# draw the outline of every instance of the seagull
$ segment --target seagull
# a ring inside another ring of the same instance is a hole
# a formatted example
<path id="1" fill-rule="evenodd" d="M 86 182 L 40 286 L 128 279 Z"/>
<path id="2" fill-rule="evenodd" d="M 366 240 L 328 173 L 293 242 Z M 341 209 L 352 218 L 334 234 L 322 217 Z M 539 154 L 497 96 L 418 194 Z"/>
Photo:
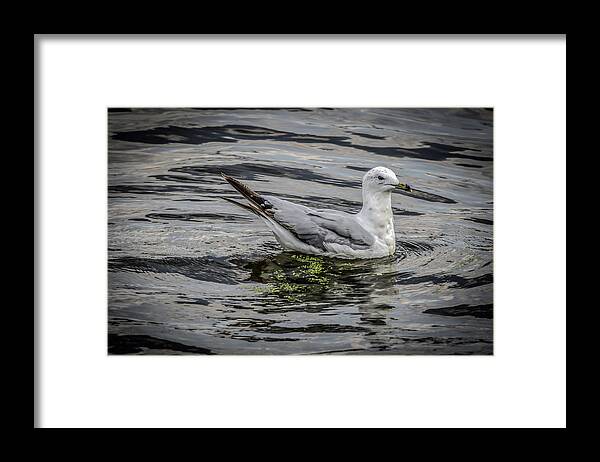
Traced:
<path id="1" fill-rule="evenodd" d="M 259 194 L 238 180 L 221 173 L 222 177 L 247 200 L 249 204 L 244 204 L 229 198 L 222 198 L 253 213 L 262 219 L 284 249 L 306 254 L 349 259 L 365 259 L 386 257 L 395 254 L 396 244 L 391 199 L 392 191 L 397 188 L 410 192 L 412 188 L 406 184 L 400 183 L 393 171 L 384 167 L 375 167 L 367 172 L 362 179 L 362 188 L 363 206 L 359 213 L 354 214 L 336 210 L 311 208 L 272 196 Z"/>

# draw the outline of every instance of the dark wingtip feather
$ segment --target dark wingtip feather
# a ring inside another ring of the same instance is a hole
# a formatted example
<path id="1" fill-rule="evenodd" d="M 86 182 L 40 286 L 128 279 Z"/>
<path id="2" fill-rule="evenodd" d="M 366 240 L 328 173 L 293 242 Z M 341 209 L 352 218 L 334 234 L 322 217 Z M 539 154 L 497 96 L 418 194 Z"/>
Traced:
<path id="1" fill-rule="evenodd" d="M 269 203 L 249 187 L 240 181 L 221 173 L 224 179 L 232 186 L 249 201 L 258 207 L 265 208 L 269 208 L 265 206 Z"/>
<path id="2" fill-rule="evenodd" d="M 262 215 L 261 211 L 254 206 L 246 205 L 232 199 L 224 197 L 220 198 L 239 207 L 249 211 L 256 215 L 260 216 Z"/>

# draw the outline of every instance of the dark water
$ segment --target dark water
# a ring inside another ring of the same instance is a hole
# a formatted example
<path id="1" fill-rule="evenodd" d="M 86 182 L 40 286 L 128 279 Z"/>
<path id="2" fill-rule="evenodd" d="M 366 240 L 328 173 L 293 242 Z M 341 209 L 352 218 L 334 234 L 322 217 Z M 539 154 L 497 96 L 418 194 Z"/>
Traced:
<path id="1" fill-rule="evenodd" d="M 108 114 L 109 130 L 109 268 L 108 347 L 111 354 L 307 354 L 339 353 L 354 354 L 491 354 L 493 350 L 492 248 L 493 208 L 492 110 L 483 109 L 226 109 L 111 109 Z M 223 172 L 246 182 L 258 192 L 272 194 L 310 206 L 358 212 L 361 206 L 360 180 L 365 171 L 379 165 L 393 169 L 401 181 L 434 195 L 420 199 L 393 194 L 397 250 L 393 257 L 373 260 L 339 260 L 283 252 L 262 221 L 220 198 L 240 198 L 218 173 Z"/>

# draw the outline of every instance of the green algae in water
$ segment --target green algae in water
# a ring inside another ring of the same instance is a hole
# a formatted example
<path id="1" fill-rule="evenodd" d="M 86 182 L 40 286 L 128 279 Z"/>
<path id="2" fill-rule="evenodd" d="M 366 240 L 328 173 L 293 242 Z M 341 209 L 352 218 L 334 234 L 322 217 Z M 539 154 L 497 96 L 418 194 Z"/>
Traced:
<path id="1" fill-rule="evenodd" d="M 256 288 L 255 291 L 264 294 L 278 296 L 286 299 L 290 301 L 301 301 L 307 296 L 312 296 L 321 294 L 332 289 L 335 284 L 336 273 L 331 262 L 322 257 L 308 255 L 292 254 L 284 266 L 274 263 L 275 268 L 271 271 L 267 272 L 266 288 Z"/>

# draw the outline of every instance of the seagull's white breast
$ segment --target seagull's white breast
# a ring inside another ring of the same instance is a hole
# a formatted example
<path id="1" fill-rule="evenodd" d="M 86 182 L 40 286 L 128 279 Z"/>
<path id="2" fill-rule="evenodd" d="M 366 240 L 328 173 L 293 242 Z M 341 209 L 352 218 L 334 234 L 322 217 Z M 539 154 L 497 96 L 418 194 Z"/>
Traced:
<path id="1" fill-rule="evenodd" d="M 393 216 L 390 208 L 382 207 L 380 208 L 368 208 L 365 213 L 359 213 L 356 218 L 362 226 L 375 237 L 375 243 L 370 252 L 378 256 L 386 256 L 394 254 L 396 246 Z"/>
<path id="2" fill-rule="evenodd" d="M 394 228 L 393 219 L 389 219 L 391 220 L 386 224 L 383 239 L 385 243 L 389 250 L 389 254 L 391 255 L 395 252 L 396 244 L 395 233 Z"/>

